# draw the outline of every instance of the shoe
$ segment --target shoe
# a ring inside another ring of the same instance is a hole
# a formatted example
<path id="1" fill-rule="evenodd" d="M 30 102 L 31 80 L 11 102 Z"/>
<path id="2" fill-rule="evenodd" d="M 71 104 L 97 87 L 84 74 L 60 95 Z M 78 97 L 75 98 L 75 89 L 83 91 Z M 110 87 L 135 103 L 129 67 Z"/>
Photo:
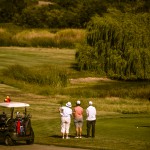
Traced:
<path id="1" fill-rule="evenodd" d="M 82 138 L 82 136 L 78 137 L 81 138 Z"/>
<path id="2" fill-rule="evenodd" d="M 75 138 L 79 138 L 77 135 Z"/>
<path id="3" fill-rule="evenodd" d="M 61 138 L 64 139 L 64 137 Z"/>
<path id="4" fill-rule="evenodd" d="M 70 139 L 70 137 L 66 137 L 66 139 Z"/>

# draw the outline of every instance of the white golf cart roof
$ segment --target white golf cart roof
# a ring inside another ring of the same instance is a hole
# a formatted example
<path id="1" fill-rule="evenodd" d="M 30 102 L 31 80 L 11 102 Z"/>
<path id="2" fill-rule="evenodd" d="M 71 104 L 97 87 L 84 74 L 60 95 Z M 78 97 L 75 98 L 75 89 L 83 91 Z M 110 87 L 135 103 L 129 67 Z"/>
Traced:
<path id="1" fill-rule="evenodd" d="M 26 107 L 31 106 L 29 104 L 20 102 L 2 102 L 4 103 L 0 103 L 0 106 L 9 108 L 20 107 Z"/>

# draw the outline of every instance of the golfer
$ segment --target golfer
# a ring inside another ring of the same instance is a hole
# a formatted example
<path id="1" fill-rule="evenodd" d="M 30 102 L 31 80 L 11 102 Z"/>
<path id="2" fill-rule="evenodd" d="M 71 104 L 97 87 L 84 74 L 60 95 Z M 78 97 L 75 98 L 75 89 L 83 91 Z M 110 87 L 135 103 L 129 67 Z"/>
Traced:
<path id="1" fill-rule="evenodd" d="M 87 122 L 87 138 L 91 136 L 90 135 L 91 129 L 92 131 L 92 138 L 96 137 L 95 136 L 95 131 L 96 117 L 96 109 L 93 105 L 92 107 L 93 103 L 92 101 L 89 101 L 89 105 L 87 109 L 86 108 L 87 120 L 86 118 Z"/>
<path id="2" fill-rule="evenodd" d="M 60 108 L 61 122 L 61 129 L 62 137 L 64 140 L 64 138 L 68 139 L 71 137 L 68 136 L 69 134 L 70 125 L 71 121 L 72 110 L 71 107 L 72 107 L 71 102 L 67 102 L 66 105 L 67 106 L 63 106 Z"/>
<path id="3" fill-rule="evenodd" d="M 78 100 L 76 103 L 76 108 L 75 106 L 73 110 L 74 122 L 76 130 L 76 137 L 74 138 L 82 138 L 82 133 L 83 119 L 83 108 L 79 105 L 82 103 Z"/>

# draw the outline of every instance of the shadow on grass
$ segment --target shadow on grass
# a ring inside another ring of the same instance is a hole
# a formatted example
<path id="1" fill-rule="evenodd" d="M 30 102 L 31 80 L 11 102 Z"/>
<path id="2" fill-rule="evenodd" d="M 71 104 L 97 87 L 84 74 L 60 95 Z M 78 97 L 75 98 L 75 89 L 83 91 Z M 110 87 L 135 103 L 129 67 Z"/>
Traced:
<path id="1" fill-rule="evenodd" d="M 25 141 L 18 141 L 14 143 L 14 146 L 21 146 L 28 145 L 28 143 L 27 145 Z M 0 145 L 6 146 L 4 142 L 0 141 Z"/>
<path id="2" fill-rule="evenodd" d="M 60 135 L 52 135 L 48 137 L 55 138 L 62 138 L 62 136 Z M 75 135 L 69 135 L 70 138 L 75 138 Z M 87 136 L 86 135 L 82 135 L 82 137 L 86 138 Z"/>
<path id="3" fill-rule="evenodd" d="M 149 128 L 150 128 L 150 125 L 143 125 L 141 126 L 138 127 Z"/>

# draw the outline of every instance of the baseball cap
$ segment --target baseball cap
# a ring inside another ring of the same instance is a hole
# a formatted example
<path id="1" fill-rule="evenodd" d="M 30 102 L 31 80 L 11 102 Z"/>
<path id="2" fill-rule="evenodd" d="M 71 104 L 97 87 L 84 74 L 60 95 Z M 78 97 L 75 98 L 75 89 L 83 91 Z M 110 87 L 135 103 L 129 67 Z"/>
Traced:
<path id="1" fill-rule="evenodd" d="M 79 100 L 75 103 L 77 104 L 81 104 L 80 100 Z"/>
<path id="2" fill-rule="evenodd" d="M 92 105 L 94 103 L 91 101 L 89 101 L 89 105 Z"/>
<path id="3" fill-rule="evenodd" d="M 72 107 L 72 106 L 71 102 L 67 102 L 66 105 L 68 107 Z"/>

